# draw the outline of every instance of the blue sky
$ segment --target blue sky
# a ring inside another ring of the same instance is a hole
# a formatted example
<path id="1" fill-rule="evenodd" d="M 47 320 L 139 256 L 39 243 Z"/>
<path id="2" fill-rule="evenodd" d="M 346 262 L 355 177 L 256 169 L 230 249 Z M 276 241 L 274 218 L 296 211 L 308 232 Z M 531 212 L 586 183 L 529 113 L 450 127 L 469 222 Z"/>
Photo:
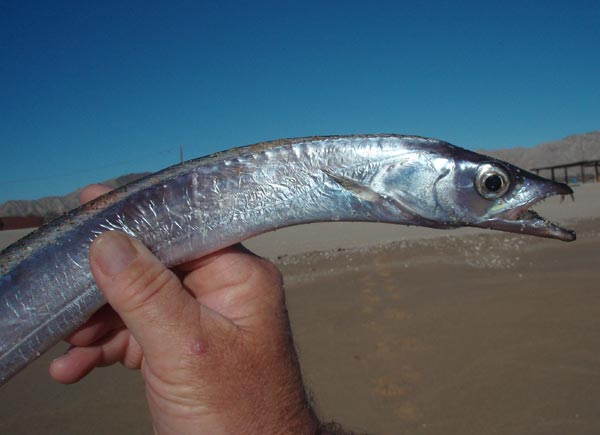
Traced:
<path id="1" fill-rule="evenodd" d="M 275 138 L 327 134 L 390 132 L 434 136 L 471 149 L 528 146 L 600 128 L 600 7 L 599 1 L 384 1 L 162 2 L 37 2 L 0 0 L 0 201 L 65 194 L 81 186 L 131 172 L 154 171 L 178 162 L 180 144 L 187 159 L 223 149 Z"/>

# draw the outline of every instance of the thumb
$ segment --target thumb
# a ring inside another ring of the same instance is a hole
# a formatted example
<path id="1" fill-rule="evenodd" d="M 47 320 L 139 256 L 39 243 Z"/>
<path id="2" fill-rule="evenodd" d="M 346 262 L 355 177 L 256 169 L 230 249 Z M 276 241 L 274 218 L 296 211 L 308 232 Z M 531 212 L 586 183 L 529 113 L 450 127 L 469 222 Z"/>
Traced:
<path id="1" fill-rule="evenodd" d="M 200 310 L 197 306 L 197 301 L 185 290 L 177 277 L 168 269 L 140 242 L 118 231 L 109 231 L 96 238 L 90 247 L 90 263 L 92 272 L 97 284 L 109 303 L 120 316 L 144 350 L 146 357 L 150 358 L 154 355 L 177 354 L 169 352 L 170 346 L 176 346 L 183 337 L 188 337 L 191 331 L 185 329 L 194 327 L 197 334 L 200 324 Z"/>

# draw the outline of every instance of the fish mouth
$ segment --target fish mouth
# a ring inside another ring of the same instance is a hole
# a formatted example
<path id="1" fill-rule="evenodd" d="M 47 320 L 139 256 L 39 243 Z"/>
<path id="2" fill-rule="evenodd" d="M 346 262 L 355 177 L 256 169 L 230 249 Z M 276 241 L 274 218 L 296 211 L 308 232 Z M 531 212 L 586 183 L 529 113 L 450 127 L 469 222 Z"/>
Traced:
<path id="1" fill-rule="evenodd" d="M 576 235 L 575 231 L 561 227 L 561 226 L 548 220 L 541 216 L 534 210 L 531 207 L 549 197 L 559 195 L 563 198 L 567 195 L 573 197 L 573 190 L 567 185 L 562 183 L 550 182 L 553 184 L 545 186 L 544 191 L 539 191 L 537 197 L 505 212 L 501 213 L 477 226 L 509 232 L 531 235 L 540 237 L 557 239 L 563 241 L 572 241 L 576 240 Z"/>

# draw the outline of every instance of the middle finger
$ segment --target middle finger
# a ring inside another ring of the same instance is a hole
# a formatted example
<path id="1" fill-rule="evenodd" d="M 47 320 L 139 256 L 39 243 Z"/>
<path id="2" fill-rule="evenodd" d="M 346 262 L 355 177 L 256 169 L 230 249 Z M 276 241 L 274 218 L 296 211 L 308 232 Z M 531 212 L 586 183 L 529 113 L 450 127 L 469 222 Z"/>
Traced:
<path id="1" fill-rule="evenodd" d="M 73 346 L 87 346 L 99 340 L 115 329 L 119 329 L 125 325 L 119 316 L 109 305 L 105 305 L 93 315 L 88 321 L 69 336 L 65 340 Z"/>

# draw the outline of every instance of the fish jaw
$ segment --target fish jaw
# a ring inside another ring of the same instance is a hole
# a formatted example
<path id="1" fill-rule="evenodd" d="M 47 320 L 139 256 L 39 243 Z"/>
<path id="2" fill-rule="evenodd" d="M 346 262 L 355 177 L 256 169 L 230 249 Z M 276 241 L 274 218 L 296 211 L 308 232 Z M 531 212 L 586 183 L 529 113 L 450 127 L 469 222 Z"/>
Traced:
<path id="1" fill-rule="evenodd" d="M 573 196 L 573 190 L 566 184 L 545 180 L 546 182 L 538 191 L 536 196 L 522 204 L 500 213 L 474 226 L 508 232 L 524 234 L 547 238 L 557 239 L 563 241 L 576 241 L 576 231 L 564 228 L 542 217 L 538 213 L 531 209 L 532 206 L 549 197 L 559 195 L 563 196 L 568 195 Z"/>

